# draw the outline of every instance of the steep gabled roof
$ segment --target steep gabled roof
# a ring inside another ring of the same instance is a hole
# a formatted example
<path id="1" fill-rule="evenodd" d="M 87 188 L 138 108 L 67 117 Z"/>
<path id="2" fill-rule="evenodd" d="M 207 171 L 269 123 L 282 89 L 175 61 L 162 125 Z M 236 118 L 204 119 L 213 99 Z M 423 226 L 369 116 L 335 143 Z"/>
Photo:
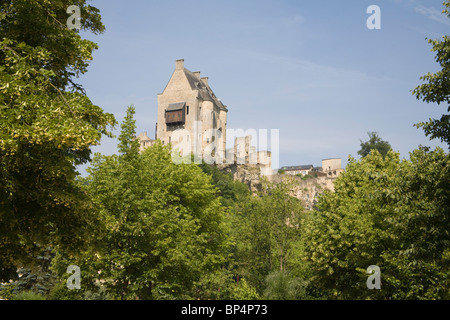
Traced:
<path id="1" fill-rule="evenodd" d="M 201 82 L 194 73 L 185 68 L 184 67 L 184 72 L 187 79 L 190 85 L 193 90 L 198 88 L 198 87 Z"/>
<path id="2" fill-rule="evenodd" d="M 228 110 L 226 106 L 216 97 L 214 93 L 209 86 L 207 82 L 207 78 L 200 78 L 200 72 L 194 73 L 184 67 L 184 59 L 180 59 L 176 61 L 176 68 L 171 78 L 167 84 L 162 92 L 164 93 L 167 88 L 173 79 L 175 72 L 183 72 L 189 85 L 191 89 L 197 91 L 197 97 L 203 100 L 208 101 L 212 101 L 219 109 L 227 112 Z"/>
<path id="3" fill-rule="evenodd" d="M 218 106 L 220 110 L 228 111 L 226 106 L 217 98 L 209 86 L 209 85 L 200 80 L 194 73 L 185 68 L 183 70 L 186 77 L 190 85 L 192 90 L 197 90 L 198 92 L 198 97 L 202 98 L 203 100 L 212 101 Z"/>

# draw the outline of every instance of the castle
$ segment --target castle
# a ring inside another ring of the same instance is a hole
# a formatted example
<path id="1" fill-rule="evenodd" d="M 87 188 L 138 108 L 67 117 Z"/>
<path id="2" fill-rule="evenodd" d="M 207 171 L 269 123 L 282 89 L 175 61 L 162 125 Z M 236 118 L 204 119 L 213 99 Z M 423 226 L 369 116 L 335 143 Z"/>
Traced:
<path id="1" fill-rule="evenodd" d="M 201 77 L 199 71 L 193 73 L 184 67 L 184 59 L 176 60 L 175 69 L 163 92 L 157 95 L 158 108 L 155 140 L 150 139 L 145 131 L 138 135 L 141 151 L 154 143 L 158 138 L 164 145 L 171 144 L 173 149 L 178 151 L 182 156 L 186 157 L 192 154 L 210 164 L 241 164 L 259 167 L 263 175 L 273 175 L 271 151 L 257 151 L 251 144 L 252 136 L 235 137 L 234 145 L 231 149 L 226 149 L 227 127 L 227 117 L 228 109 L 214 93 L 208 83 L 208 77 Z"/>
<path id="2" fill-rule="evenodd" d="M 292 191 L 292 195 L 302 200 L 306 209 L 312 209 L 318 195 L 325 189 L 334 190 L 334 181 L 342 171 L 340 158 L 323 159 L 321 168 L 312 165 L 283 167 L 275 171 L 272 168 L 273 155 L 278 156 L 278 130 L 271 129 L 276 132 L 274 136 L 271 131 L 271 151 L 258 151 L 252 144 L 252 138 L 256 133 L 256 137 L 261 143 L 261 138 L 267 130 L 261 129 L 258 137 L 255 130 L 227 129 L 227 117 L 228 109 L 214 93 L 209 84 L 207 77 L 201 77 L 199 71 L 193 73 L 184 67 L 184 59 L 176 60 L 175 69 L 163 92 L 157 95 L 158 109 L 155 136 L 154 140 L 150 139 L 145 131 L 137 136 L 141 151 L 154 144 L 158 138 L 163 145 L 172 145 L 172 159 L 178 161 L 179 157 L 174 158 L 174 153 L 181 155 L 181 159 L 191 161 L 191 155 L 194 154 L 194 161 L 203 162 L 217 165 L 221 170 L 231 173 L 234 179 L 245 183 L 254 191 L 259 189 L 261 185 L 261 176 L 266 176 L 268 180 L 276 183 L 285 180 L 296 181 L 296 186 Z M 228 131 L 229 140 L 234 140 L 234 145 L 228 150 L 226 144 Z"/>

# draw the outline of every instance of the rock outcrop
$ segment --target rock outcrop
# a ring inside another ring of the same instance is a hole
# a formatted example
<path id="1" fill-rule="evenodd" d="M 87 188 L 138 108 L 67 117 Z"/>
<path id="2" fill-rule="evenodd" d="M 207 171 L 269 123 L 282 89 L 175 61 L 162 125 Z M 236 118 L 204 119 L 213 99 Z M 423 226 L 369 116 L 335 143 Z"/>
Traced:
<path id="1" fill-rule="evenodd" d="M 257 166 L 241 165 L 232 164 L 234 165 L 224 165 L 218 166 L 219 169 L 225 172 L 231 173 L 235 181 L 239 181 L 246 184 L 252 192 L 256 192 L 261 191 L 263 182 L 262 179 L 267 179 L 267 181 L 274 183 L 288 182 L 292 183 L 293 187 L 291 191 L 291 195 L 301 200 L 306 210 L 312 210 L 317 201 L 318 196 L 326 190 L 334 191 L 333 184 L 334 180 L 323 175 L 308 178 L 286 174 L 281 174 L 277 173 L 270 176 L 265 176 L 261 175 L 260 168 Z"/>

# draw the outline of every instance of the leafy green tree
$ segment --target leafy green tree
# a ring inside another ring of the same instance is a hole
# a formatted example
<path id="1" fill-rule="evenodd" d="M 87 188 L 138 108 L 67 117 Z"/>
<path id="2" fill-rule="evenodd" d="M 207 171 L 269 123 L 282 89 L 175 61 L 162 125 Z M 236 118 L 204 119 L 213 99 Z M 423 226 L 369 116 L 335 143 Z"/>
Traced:
<path id="1" fill-rule="evenodd" d="M 264 291 L 264 298 L 272 300 L 298 300 L 306 298 L 309 298 L 307 294 L 307 288 L 309 284 L 308 280 L 298 277 L 293 277 L 289 272 L 285 271 L 281 271 L 277 270 L 269 274 L 266 278 L 266 287 Z"/>
<path id="2" fill-rule="evenodd" d="M 385 157 L 387 153 L 391 148 L 390 144 L 386 141 L 382 140 L 378 135 L 377 132 L 368 132 L 369 138 L 369 140 L 365 142 L 364 143 L 361 139 L 361 145 L 360 143 L 361 148 L 358 152 L 358 154 L 362 157 L 364 157 L 368 155 L 372 150 L 376 150 L 384 157 Z"/>
<path id="3" fill-rule="evenodd" d="M 224 220 L 224 210 L 209 177 L 195 164 L 175 164 L 172 160 L 170 146 L 164 146 L 159 142 L 139 154 L 138 144 L 135 139 L 134 108 L 130 107 L 127 112 L 119 139 L 119 155 L 107 156 L 96 155 L 86 181 L 86 189 L 96 203 L 104 228 L 98 239 L 99 247 L 98 252 L 89 253 L 89 264 L 84 267 L 92 270 L 91 274 L 104 282 L 108 292 L 121 299 L 133 299 L 137 296 L 141 299 L 160 299 L 187 298 L 201 278 L 218 269 L 226 259 L 227 240 Z"/>
<path id="4" fill-rule="evenodd" d="M 11 299 L 12 300 L 46 300 L 45 296 L 41 294 L 38 294 L 32 291 L 25 291 L 15 295 L 13 295 Z"/>
<path id="5" fill-rule="evenodd" d="M 222 269 L 209 273 L 204 276 L 195 284 L 194 291 L 191 295 L 192 298 L 203 300 L 258 300 L 260 297 L 255 288 L 249 284 L 245 278 L 240 278 L 239 281 L 235 278 L 234 271 L 223 268 Z"/>
<path id="6" fill-rule="evenodd" d="M 432 46 L 432 51 L 436 52 L 435 60 L 440 65 L 441 70 L 435 73 L 428 73 L 420 78 L 420 80 L 427 82 L 416 87 L 413 92 L 417 99 L 422 100 L 428 103 L 447 104 L 447 113 L 442 115 L 441 119 L 431 119 L 427 122 L 420 122 L 414 126 L 423 129 L 426 135 L 433 139 L 438 139 L 448 144 L 450 149 L 450 114 L 448 114 L 450 111 L 450 36 L 444 35 L 441 40 L 437 40 L 427 39 Z M 448 0 L 443 2 L 444 7 L 443 14 L 450 18 L 450 1 Z"/>
<path id="7" fill-rule="evenodd" d="M 110 135 L 108 128 L 116 122 L 111 114 L 105 114 L 101 108 L 92 104 L 87 97 L 79 93 L 61 91 L 55 87 L 50 78 L 55 76 L 54 72 L 40 68 L 51 54 L 46 50 L 16 43 L 10 40 L 2 40 L 0 44 L 0 53 L 3 63 L 0 67 L 0 254 L 0 278 L 9 279 L 18 264 L 33 261 L 41 249 L 36 244 L 43 246 L 59 244 L 74 248 L 86 241 L 91 233 L 90 227 L 96 224 L 88 212 L 90 201 L 75 183 L 76 166 L 86 162 L 90 158 L 91 146 L 98 144 L 103 134 Z"/>
<path id="8" fill-rule="evenodd" d="M 111 135 L 108 130 L 115 122 L 113 115 L 105 113 L 85 96 L 81 87 L 74 82 L 74 78 L 86 72 L 93 51 L 96 47 L 95 43 L 81 38 L 78 32 L 68 29 L 66 23 L 68 16 L 66 10 L 69 5 L 79 5 L 82 15 L 81 28 L 98 34 L 104 30 L 97 8 L 86 6 L 84 1 L 69 1 L 5 0 L 0 3 L 0 216 L 0 278 L 6 280 L 14 276 L 18 265 L 33 264 L 42 247 L 50 245 L 74 249 L 78 248 L 88 241 L 96 225 L 95 218 L 90 213 L 90 201 L 75 182 L 77 165 L 87 162 L 90 158 L 90 147 L 99 143 L 102 134 Z M 65 91 L 68 86 L 72 87 L 73 92 Z"/>
<path id="9" fill-rule="evenodd" d="M 346 170 L 335 182 L 335 192 L 326 192 L 319 199 L 316 210 L 310 213 L 302 225 L 302 236 L 304 240 L 304 256 L 313 271 L 311 279 L 313 285 L 331 298 L 348 299 L 449 299 L 450 236 L 448 231 L 450 226 L 449 204 L 450 156 L 438 148 L 434 151 L 423 148 L 412 152 L 409 160 L 399 160 L 399 154 L 389 151 L 384 159 L 376 150 L 358 161 L 350 157 Z M 372 265 L 377 265 L 381 270 L 381 290 L 368 290 L 366 283 L 368 276 L 366 269 Z"/>
<path id="10" fill-rule="evenodd" d="M 236 273 L 247 279 L 250 285 L 257 289 L 258 294 L 262 295 L 266 285 L 265 279 L 271 272 L 289 270 L 290 262 L 293 257 L 295 243 L 299 240 L 299 227 L 303 208 L 299 200 L 289 195 L 290 185 L 285 183 L 275 184 L 266 183 L 259 197 L 251 196 L 234 208 L 233 224 L 236 247 L 235 258 L 237 266 Z"/>
<path id="11" fill-rule="evenodd" d="M 51 83 L 61 90 L 68 86 L 84 93 L 82 87 L 75 83 L 75 79 L 86 72 L 94 50 L 99 47 L 94 42 L 81 38 L 79 31 L 69 29 L 66 22 L 70 15 L 67 12 L 67 8 L 72 5 L 78 6 L 80 10 L 81 21 L 80 22 L 81 30 L 98 34 L 103 32 L 105 28 L 101 21 L 101 17 L 98 9 L 86 4 L 87 0 L 3 0 L 0 5 L 0 40 L 7 39 L 12 40 L 16 43 L 23 43 L 34 48 L 41 48 L 52 53 L 48 57 L 39 61 L 37 67 L 53 71 L 54 74 L 50 75 Z M 4 65 L 6 56 L 0 53 L 0 65 Z"/>
<path id="12" fill-rule="evenodd" d="M 212 166 L 205 163 L 201 163 L 200 167 L 205 173 L 211 176 L 213 185 L 218 189 L 222 204 L 227 207 L 230 207 L 242 200 L 247 198 L 250 194 L 249 187 L 245 184 L 241 182 L 234 180 L 231 173 L 226 173 L 219 170 L 216 166 Z"/>

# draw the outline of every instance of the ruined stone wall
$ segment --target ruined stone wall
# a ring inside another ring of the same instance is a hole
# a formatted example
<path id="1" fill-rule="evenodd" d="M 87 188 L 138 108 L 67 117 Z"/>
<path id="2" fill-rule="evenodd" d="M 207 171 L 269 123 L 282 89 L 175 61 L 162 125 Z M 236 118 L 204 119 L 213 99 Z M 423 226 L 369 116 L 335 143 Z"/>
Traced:
<path id="1" fill-rule="evenodd" d="M 334 187 L 333 184 L 336 178 L 329 178 L 325 176 L 320 176 L 316 178 L 302 179 L 301 177 L 284 174 L 280 174 L 276 173 L 265 177 L 270 182 L 276 183 L 287 182 L 292 182 L 294 186 L 291 191 L 291 195 L 301 200 L 304 207 L 308 210 L 312 210 L 317 200 L 318 196 L 326 190 L 334 191 Z M 234 180 L 247 184 L 252 192 L 262 191 L 262 177 L 264 176 L 260 171 L 265 167 L 256 165 L 240 165 L 234 164 L 232 165 L 222 165 L 217 167 L 223 171 L 232 173 Z"/>

